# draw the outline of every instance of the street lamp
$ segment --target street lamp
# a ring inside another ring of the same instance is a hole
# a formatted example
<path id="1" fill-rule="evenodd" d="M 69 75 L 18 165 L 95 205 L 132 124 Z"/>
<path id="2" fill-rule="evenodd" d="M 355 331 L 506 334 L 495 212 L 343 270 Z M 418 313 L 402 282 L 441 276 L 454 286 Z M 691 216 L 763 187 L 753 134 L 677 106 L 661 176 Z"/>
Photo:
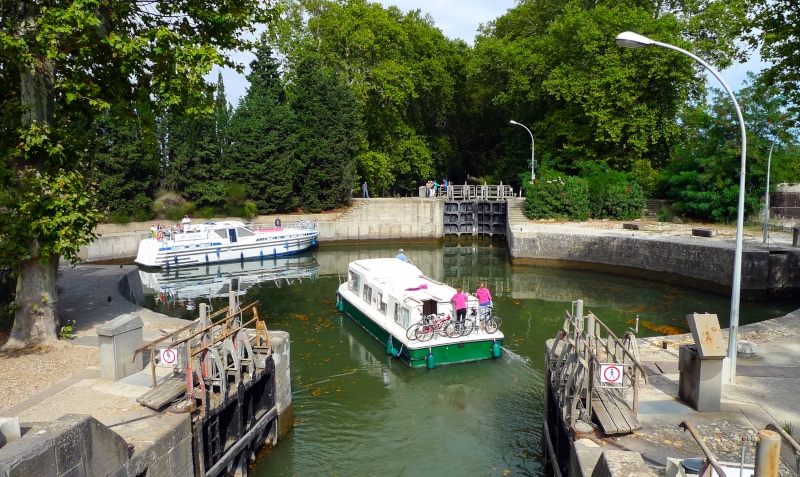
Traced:
<path id="1" fill-rule="evenodd" d="M 531 169 L 531 184 L 533 184 L 535 180 L 535 147 L 534 138 L 529 128 L 524 125 L 513 120 L 510 120 L 509 123 L 513 125 L 517 125 L 523 127 L 529 134 L 531 138 L 532 146 Z"/>
<path id="2" fill-rule="evenodd" d="M 656 41 L 635 33 L 627 31 L 619 34 L 616 38 L 616 44 L 621 47 L 632 48 L 641 48 L 656 46 L 676 51 L 692 58 L 703 66 L 720 82 L 732 101 L 737 114 L 740 128 L 741 138 L 740 183 L 738 202 L 737 227 L 730 313 L 728 356 L 730 360 L 730 384 L 735 383 L 736 373 L 737 343 L 738 331 L 742 252 L 742 246 L 745 194 L 746 139 L 746 134 L 744 120 L 737 101 L 727 84 L 720 76 L 718 72 L 707 63 L 695 55 L 678 47 Z"/>

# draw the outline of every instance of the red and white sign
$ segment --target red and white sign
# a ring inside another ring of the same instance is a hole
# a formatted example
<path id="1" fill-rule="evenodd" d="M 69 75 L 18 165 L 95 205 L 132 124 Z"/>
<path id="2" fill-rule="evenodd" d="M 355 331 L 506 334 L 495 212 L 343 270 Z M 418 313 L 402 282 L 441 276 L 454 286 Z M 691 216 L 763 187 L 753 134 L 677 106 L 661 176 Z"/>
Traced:
<path id="1" fill-rule="evenodd" d="M 623 370 L 623 366 L 615 364 L 602 364 L 600 368 L 601 370 L 601 374 L 600 378 L 602 383 L 617 384 L 622 384 Z"/>
<path id="2" fill-rule="evenodd" d="M 160 355 L 160 366 L 172 366 L 176 365 L 178 360 L 178 354 L 174 349 L 168 348 L 166 349 L 162 349 Z"/>

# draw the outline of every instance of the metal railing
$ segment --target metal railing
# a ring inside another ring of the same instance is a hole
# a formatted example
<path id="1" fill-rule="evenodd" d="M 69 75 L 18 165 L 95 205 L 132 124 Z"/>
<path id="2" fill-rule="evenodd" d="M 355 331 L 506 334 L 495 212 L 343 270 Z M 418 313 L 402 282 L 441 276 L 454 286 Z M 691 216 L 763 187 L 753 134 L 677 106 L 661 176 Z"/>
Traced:
<path id="1" fill-rule="evenodd" d="M 230 293 L 230 306 L 206 317 L 206 304 L 200 304 L 200 318 L 181 328 L 139 348 L 134 351 L 133 358 L 139 353 L 149 352 L 153 389 L 158 386 L 156 371 L 156 351 L 166 349 L 175 351 L 176 360 L 172 366 L 174 375 L 183 375 L 186 380 L 186 400 L 197 399 L 206 404 L 220 400 L 211 397 L 226 398 L 231 382 L 235 385 L 242 379 L 245 373 L 252 377 L 256 367 L 263 367 L 263 363 L 270 350 L 269 338 L 265 324 L 259 319 L 256 307 L 257 301 L 240 309 L 236 303 L 235 291 Z M 244 313 L 252 310 L 253 316 L 250 320 L 244 321 Z M 214 318 L 225 316 L 215 322 Z M 249 324 L 255 329 L 248 329 Z"/>
<path id="2" fill-rule="evenodd" d="M 443 197 L 449 200 L 499 200 L 516 197 L 511 186 L 501 184 L 497 185 L 454 185 L 450 184 L 444 193 L 439 193 L 438 196 Z"/>
<path id="3" fill-rule="evenodd" d="M 562 328 L 555 339 L 548 355 L 551 360 L 548 364 L 559 405 L 565 422 L 572 426 L 581 418 L 591 420 L 592 397 L 596 395 L 599 389 L 609 389 L 613 392 L 620 392 L 624 399 L 626 389 L 633 389 L 631 410 L 634 414 L 638 413 L 639 386 L 641 382 L 647 383 L 647 373 L 639 362 L 635 335 L 629 331 L 621 340 L 600 320 L 591 312 L 584 318 L 582 300 L 574 301 L 572 313 L 567 312 Z M 610 380 L 601 378 L 601 372 L 610 367 L 621 373 Z"/>

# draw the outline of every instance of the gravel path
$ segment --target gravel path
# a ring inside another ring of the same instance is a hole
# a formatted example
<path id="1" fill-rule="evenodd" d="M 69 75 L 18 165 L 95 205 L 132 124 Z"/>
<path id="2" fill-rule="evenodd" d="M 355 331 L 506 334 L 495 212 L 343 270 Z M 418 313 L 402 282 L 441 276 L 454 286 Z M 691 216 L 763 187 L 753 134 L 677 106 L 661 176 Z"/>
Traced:
<path id="1" fill-rule="evenodd" d="M 0 412 L 17 404 L 31 397 L 89 367 L 98 367 L 99 359 L 99 348 L 91 346 L 74 346 L 69 343 L 59 342 L 51 346 L 34 348 L 9 352 L 0 352 L 0 408 Z M 9 334 L 2 334 L 0 338 L 0 343 L 5 343 Z"/>

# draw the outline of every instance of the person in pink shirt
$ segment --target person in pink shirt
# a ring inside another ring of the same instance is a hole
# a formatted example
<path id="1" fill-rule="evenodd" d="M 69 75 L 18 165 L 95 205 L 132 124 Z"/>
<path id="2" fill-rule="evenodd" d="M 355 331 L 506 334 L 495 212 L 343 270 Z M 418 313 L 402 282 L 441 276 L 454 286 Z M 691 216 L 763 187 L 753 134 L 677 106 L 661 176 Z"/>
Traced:
<path id="1" fill-rule="evenodd" d="M 479 288 L 476 290 L 475 294 L 479 302 L 480 310 L 480 317 L 483 317 L 487 311 L 487 307 L 492 306 L 492 297 L 490 292 L 485 286 L 485 282 L 480 282 Z"/>
<path id="2" fill-rule="evenodd" d="M 468 296 L 463 292 L 461 287 L 458 287 L 456 294 L 452 297 L 450 301 L 454 303 L 454 307 L 456 314 L 456 321 L 464 321 L 466 317 L 467 305 Z"/>

